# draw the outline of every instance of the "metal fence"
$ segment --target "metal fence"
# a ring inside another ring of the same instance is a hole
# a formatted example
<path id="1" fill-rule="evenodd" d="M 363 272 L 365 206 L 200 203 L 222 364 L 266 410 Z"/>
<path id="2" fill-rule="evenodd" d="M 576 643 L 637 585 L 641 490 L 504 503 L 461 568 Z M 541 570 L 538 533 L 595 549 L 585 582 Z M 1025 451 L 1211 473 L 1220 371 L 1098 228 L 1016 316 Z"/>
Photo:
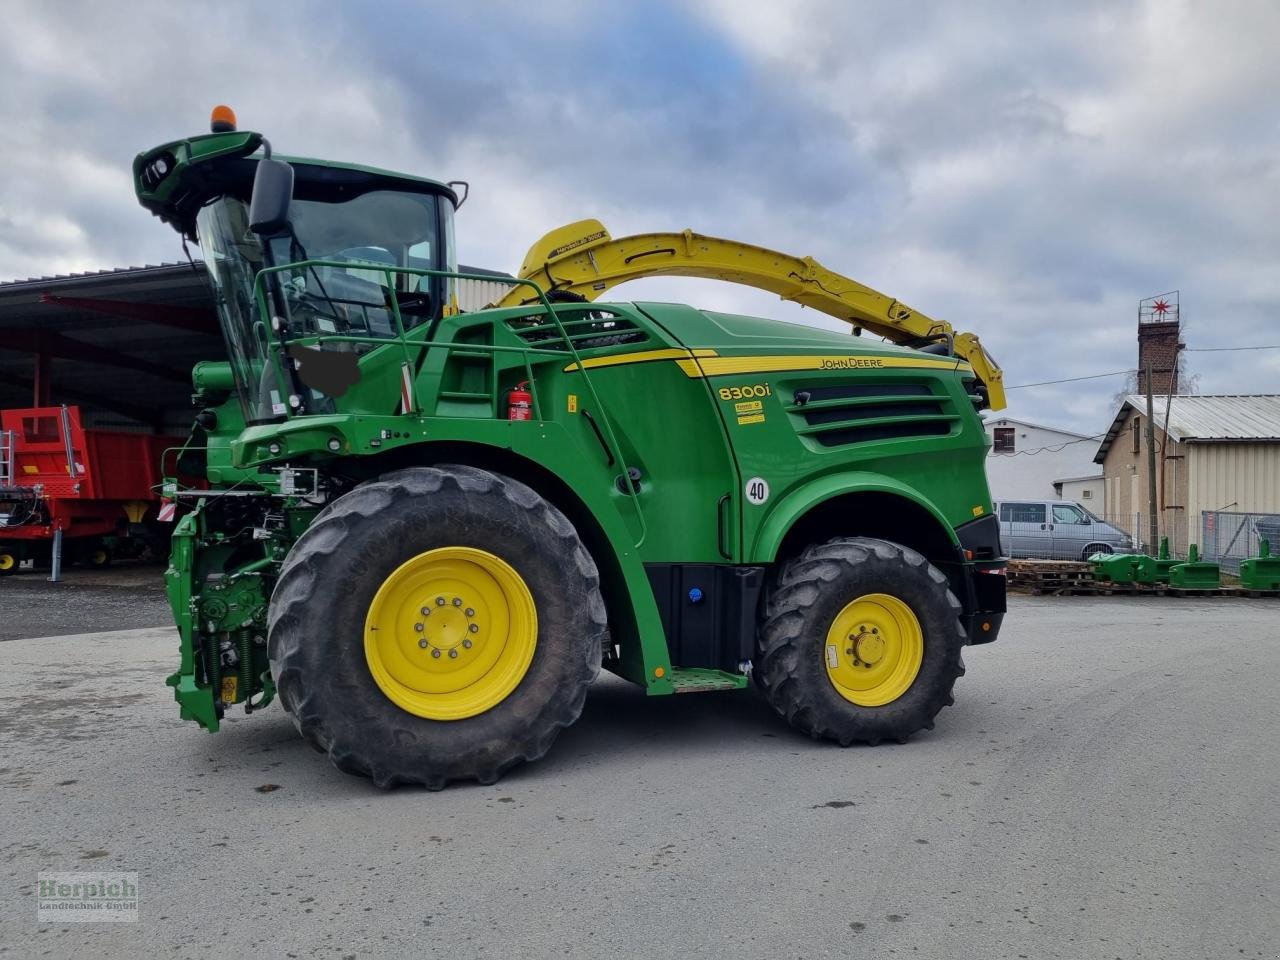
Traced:
<path id="1" fill-rule="evenodd" d="M 1008 557 L 1024 559 L 1082 560 L 1095 553 L 1114 553 L 1145 550 L 1148 531 L 1144 523 L 1145 515 L 1141 513 L 1119 515 L 1094 513 L 1068 501 L 1021 502 L 1000 502 L 996 508 L 1000 522 L 1002 547 Z"/>
<path id="2" fill-rule="evenodd" d="M 1201 541 L 1203 558 L 1218 563 L 1224 572 L 1238 575 L 1240 560 L 1259 554 L 1259 541 L 1264 538 L 1269 540 L 1273 554 L 1280 553 L 1280 514 L 1249 513 L 1218 511 L 1202 511 L 1201 516 Z"/>

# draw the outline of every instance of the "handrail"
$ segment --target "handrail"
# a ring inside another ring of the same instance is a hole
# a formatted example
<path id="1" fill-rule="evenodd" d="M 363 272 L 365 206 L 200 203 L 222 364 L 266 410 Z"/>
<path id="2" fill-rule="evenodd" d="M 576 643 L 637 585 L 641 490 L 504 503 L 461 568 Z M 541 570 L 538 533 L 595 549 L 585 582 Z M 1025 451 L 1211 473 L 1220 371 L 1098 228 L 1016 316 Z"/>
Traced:
<path id="1" fill-rule="evenodd" d="M 532 288 L 540 306 L 551 319 L 570 356 L 584 374 L 583 380 L 593 405 L 601 412 L 604 429 L 613 453 L 625 476 L 628 468 L 619 442 L 593 383 L 585 374 L 578 349 L 542 288 L 530 279 L 424 268 L 391 266 L 374 262 L 326 259 L 308 259 L 261 268 L 255 276 L 253 292 L 261 316 L 266 319 L 268 351 L 279 385 L 293 384 L 281 361 L 281 350 L 290 342 L 299 342 L 310 338 L 277 339 L 278 332 L 267 300 L 265 280 L 269 275 L 322 267 L 382 273 L 386 280 L 384 293 L 388 294 L 395 325 L 395 338 L 358 337 L 340 334 L 322 335 L 326 339 L 350 342 L 372 342 L 385 346 L 393 339 L 401 344 L 407 365 L 412 369 L 409 341 L 404 327 L 394 280 L 396 274 L 433 278 L 496 282 Z M 529 347 L 504 347 L 500 349 L 523 352 L 533 398 L 534 416 L 541 420 L 541 408 L 528 354 L 548 352 Z M 640 527 L 640 535 L 635 545 L 639 547 L 647 538 L 647 526 L 636 490 L 625 485 Z M 435 343 L 424 338 L 421 342 L 414 340 L 414 345 L 427 349 L 480 349 L 497 345 Z M 284 404 L 286 420 L 298 414 L 287 396 Z M 417 394 L 415 390 L 413 403 L 417 406 Z M 563 359 L 564 351 L 555 351 Z"/>

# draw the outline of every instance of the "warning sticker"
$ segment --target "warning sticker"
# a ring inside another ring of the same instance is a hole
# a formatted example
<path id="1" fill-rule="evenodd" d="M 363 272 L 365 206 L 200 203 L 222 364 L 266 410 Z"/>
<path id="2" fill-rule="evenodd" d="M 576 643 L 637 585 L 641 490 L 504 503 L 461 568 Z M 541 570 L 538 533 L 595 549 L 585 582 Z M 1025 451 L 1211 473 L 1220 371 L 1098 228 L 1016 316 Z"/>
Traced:
<path id="1" fill-rule="evenodd" d="M 834 645 L 829 644 L 826 648 L 827 658 L 828 664 L 830 668 L 835 669 L 839 667 L 839 659 L 837 647 Z"/>
<path id="2" fill-rule="evenodd" d="M 762 411 L 763 407 L 762 401 L 756 400 L 752 401 L 743 401 L 735 403 L 735 413 L 740 414 Z"/>
<path id="3" fill-rule="evenodd" d="M 576 394 L 569 394 L 567 398 L 567 413 L 576 413 L 578 409 L 578 398 Z"/>
<path id="4" fill-rule="evenodd" d="M 765 422 L 765 416 L 762 412 L 757 414 L 741 415 L 737 417 L 737 424 L 742 425 Z"/>
<path id="5" fill-rule="evenodd" d="M 236 699 L 238 677 L 234 676 L 227 676 L 222 678 L 221 687 L 221 698 L 224 703 L 234 703 Z"/>

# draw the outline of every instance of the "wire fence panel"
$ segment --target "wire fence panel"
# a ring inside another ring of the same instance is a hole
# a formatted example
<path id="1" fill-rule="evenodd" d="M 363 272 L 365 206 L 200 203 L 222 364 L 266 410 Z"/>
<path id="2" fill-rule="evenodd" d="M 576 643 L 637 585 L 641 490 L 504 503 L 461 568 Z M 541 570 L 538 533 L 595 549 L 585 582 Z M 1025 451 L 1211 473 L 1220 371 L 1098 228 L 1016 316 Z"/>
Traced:
<path id="1" fill-rule="evenodd" d="M 1203 511 L 1201 515 L 1201 533 L 1202 555 L 1205 560 L 1217 562 L 1225 573 L 1238 574 L 1241 559 L 1258 555 L 1260 539 L 1269 539 L 1273 554 L 1280 552 L 1280 514 L 1250 513 L 1219 511 Z"/>

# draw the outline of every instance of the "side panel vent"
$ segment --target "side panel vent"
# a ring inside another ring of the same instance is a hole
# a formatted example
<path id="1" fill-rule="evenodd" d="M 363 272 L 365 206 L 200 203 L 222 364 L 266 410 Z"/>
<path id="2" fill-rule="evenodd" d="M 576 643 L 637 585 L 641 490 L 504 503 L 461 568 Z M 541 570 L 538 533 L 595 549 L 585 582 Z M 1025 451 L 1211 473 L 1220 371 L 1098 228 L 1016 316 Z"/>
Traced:
<path id="1" fill-rule="evenodd" d="M 810 438 L 824 448 L 901 438 L 948 436 L 960 420 L 952 411 L 949 397 L 934 393 L 931 383 L 919 381 L 894 382 L 796 385 L 793 389 L 793 402 L 787 407 L 799 434 Z"/>
<path id="2" fill-rule="evenodd" d="M 951 425 L 946 422 L 918 422 L 912 423 L 890 424 L 849 427 L 823 432 L 816 435 L 815 439 L 824 446 L 830 447 L 862 442 L 908 437 L 945 436 L 951 432 Z"/>
<path id="3" fill-rule="evenodd" d="M 648 334 L 628 318 L 602 310 L 566 310 L 562 308 L 557 312 L 566 333 L 578 352 L 620 345 L 643 344 L 649 340 Z M 543 315 L 511 318 L 506 324 L 518 337 L 530 346 L 538 349 L 567 351 L 568 347 L 553 322 Z"/>

